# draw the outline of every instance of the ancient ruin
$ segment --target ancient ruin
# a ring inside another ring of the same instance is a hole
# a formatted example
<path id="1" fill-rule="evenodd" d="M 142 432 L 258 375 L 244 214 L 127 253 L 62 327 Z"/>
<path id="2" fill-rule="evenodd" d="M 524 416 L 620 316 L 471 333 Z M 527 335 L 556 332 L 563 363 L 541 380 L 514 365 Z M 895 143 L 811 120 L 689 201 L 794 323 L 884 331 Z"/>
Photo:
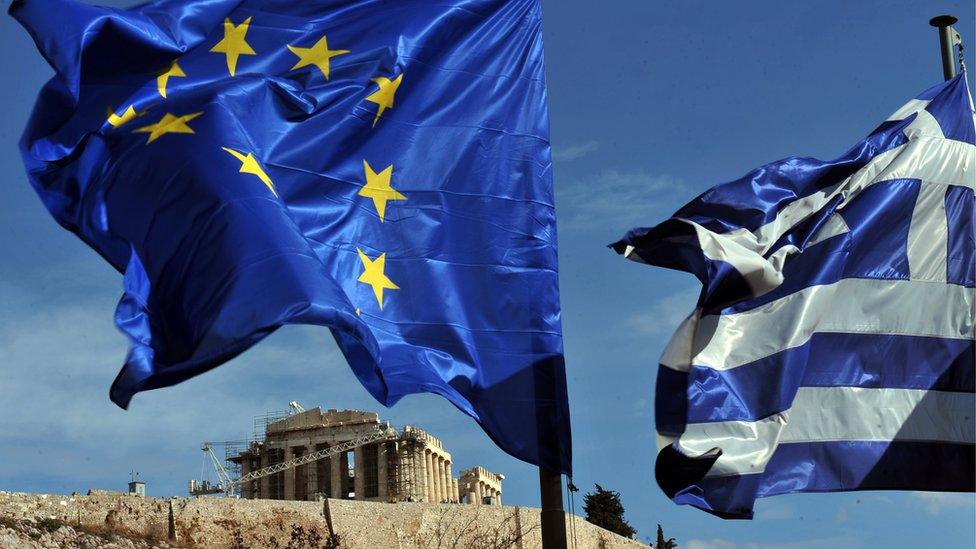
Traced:
<path id="1" fill-rule="evenodd" d="M 493 473 L 482 467 L 478 466 L 462 471 L 461 472 L 459 482 L 461 489 L 461 494 L 466 496 L 466 501 L 473 501 L 501 505 L 501 483 L 504 478 L 504 475 Z"/>
<path id="2" fill-rule="evenodd" d="M 242 498 L 311 501 L 323 498 L 348 499 L 382 502 L 468 503 L 500 505 L 503 475 L 491 472 L 480 466 L 461 471 L 458 477 L 454 477 L 455 462 L 440 440 L 414 425 L 395 430 L 374 412 L 331 409 L 325 412 L 317 407 L 307 411 L 296 405 L 294 413 L 285 417 L 273 417 L 265 423 L 263 436 L 231 451 L 227 458 L 233 473 L 240 473 L 236 481 Z"/>

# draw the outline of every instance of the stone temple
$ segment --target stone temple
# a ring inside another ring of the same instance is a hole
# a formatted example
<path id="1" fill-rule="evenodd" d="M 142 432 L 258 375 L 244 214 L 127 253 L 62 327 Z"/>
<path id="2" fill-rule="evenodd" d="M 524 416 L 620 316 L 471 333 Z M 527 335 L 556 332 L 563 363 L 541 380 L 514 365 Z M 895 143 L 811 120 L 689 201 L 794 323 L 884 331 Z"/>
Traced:
<path id="1" fill-rule="evenodd" d="M 392 429 L 373 412 L 331 409 L 325 412 L 318 407 L 267 423 L 261 440 L 251 442 L 237 454 L 229 456 L 229 461 L 240 468 L 240 473 L 244 478 L 251 472 L 344 444 L 345 448 L 337 454 L 245 482 L 241 487 L 241 497 L 254 499 L 315 500 L 323 497 L 383 502 L 409 501 L 434 503 L 447 502 L 501 505 L 503 476 L 478 466 L 463 470 L 455 477 L 453 459 L 440 440 L 419 428 L 407 426 L 399 430 Z M 357 444 L 358 439 L 371 438 L 367 443 Z M 377 432 L 386 432 L 381 438 L 376 439 Z"/>

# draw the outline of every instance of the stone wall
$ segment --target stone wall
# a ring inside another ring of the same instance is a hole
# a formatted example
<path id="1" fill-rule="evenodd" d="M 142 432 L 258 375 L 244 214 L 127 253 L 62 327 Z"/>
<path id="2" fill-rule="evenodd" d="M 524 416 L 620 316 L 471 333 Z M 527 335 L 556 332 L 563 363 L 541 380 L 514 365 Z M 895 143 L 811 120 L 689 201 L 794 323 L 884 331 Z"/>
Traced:
<path id="1" fill-rule="evenodd" d="M 393 548 L 402 549 L 467 548 L 474 549 L 541 549 L 539 509 L 518 507 L 409 503 L 390 504 L 347 500 L 330 500 L 315 502 L 228 499 L 224 498 L 174 499 L 145 498 L 122 495 L 61 496 L 0 492 L 0 517 L 16 520 L 50 518 L 80 527 L 128 533 L 144 538 L 166 540 L 176 535 L 176 545 L 194 548 L 238 548 L 249 547 L 290 548 L 327 547 L 333 533 L 338 536 L 340 548 L 357 549 Z M 635 549 L 647 546 L 606 531 L 574 516 L 577 547 L 600 549 Z"/>

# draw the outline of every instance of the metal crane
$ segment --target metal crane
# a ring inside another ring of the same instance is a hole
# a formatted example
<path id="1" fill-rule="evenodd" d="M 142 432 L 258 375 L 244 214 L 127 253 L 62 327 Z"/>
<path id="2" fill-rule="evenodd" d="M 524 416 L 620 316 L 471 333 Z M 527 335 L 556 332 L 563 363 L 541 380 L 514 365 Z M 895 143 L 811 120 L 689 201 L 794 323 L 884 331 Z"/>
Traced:
<path id="1" fill-rule="evenodd" d="M 241 485 L 254 480 L 352 450 L 375 441 L 395 437 L 397 432 L 388 423 L 381 426 L 374 431 L 367 433 L 356 439 L 342 443 L 293 459 L 250 472 L 236 479 L 231 478 L 229 473 L 223 463 L 214 452 L 212 443 L 207 442 L 202 445 L 202 450 L 210 457 L 218 478 L 218 486 L 213 486 L 206 482 L 197 485 L 195 481 L 190 481 L 190 494 L 196 496 L 213 494 L 222 492 L 229 497 L 237 496 Z"/>

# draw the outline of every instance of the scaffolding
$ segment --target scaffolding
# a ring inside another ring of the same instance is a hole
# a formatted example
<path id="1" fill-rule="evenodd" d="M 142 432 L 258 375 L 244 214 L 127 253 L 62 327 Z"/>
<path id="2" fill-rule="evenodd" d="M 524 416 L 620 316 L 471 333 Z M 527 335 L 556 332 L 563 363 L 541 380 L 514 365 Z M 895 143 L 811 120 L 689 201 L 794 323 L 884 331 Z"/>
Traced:
<path id="1" fill-rule="evenodd" d="M 223 447 L 223 454 L 224 466 L 232 478 L 239 478 L 241 475 L 241 464 L 231 459 L 245 452 L 251 443 L 250 439 L 226 441 L 213 444 Z"/>
<path id="2" fill-rule="evenodd" d="M 422 474 L 424 450 L 427 444 L 426 440 L 418 435 L 418 431 L 410 426 L 406 426 L 398 434 L 395 452 L 388 452 L 388 493 L 391 501 L 423 501 L 425 492 L 425 479 Z"/>
<path id="3" fill-rule="evenodd" d="M 409 425 L 397 430 L 386 423 L 377 424 L 376 429 L 354 440 L 338 443 L 319 443 L 312 450 L 293 447 L 287 461 L 284 449 L 273 439 L 268 440 L 268 426 L 299 412 L 282 410 L 268 412 L 253 417 L 253 435 L 242 439 L 208 444 L 214 447 L 222 446 L 223 463 L 212 451 L 213 467 L 224 475 L 219 486 L 191 482 L 191 494 L 202 495 L 221 493 L 252 498 L 255 494 L 264 499 L 285 499 L 285 470 L 295 468 L 294 496 L 298 499 L 312 499 L 338 494 L 345 499 L 355 492 L 357 483 L 363 494 L 355 494 L 356 498 L 380 498 L 382 493 L 388 502 L 413 501 L 426 501 L 427 493 L 424 456 L 430 437 L 424 430 Z M 380 489 L 380 459 L 385 459 L 386 486 Z M 355 460 L 362 460 L 360 469 L 363 479 L 355 479 L 352 469 Z M 332 474 L 332 460 L 339 460 L 339 479 Z M 337 491 L 333 485 L 337 480 L 341 483 Z"/>
<path id="4" fill-rule="evenodd" d="M 247 455 L 252 448 L 265 443 L 267 429 L 268 425 L 286 418 L 297 412 L 290 402 L 290 410 L 272 410 L 252 417 L 252 434 L 243 434 L 241 439 L 204 443 L 217 449 L 217 454 L 222 454 L 222 461 L 219 466 L 213 464 L 218 471 L 222 468 L 230 479 L 240 479 L 242 475 L 242 462 L 239 458 L 243 455 Z M 219 485 L 222 483 L 219 478 L 217 483 L 212 483 L 208 480 L 197 481 L 192 479 L 189 484 L 191 495 L 206 495 L 222 493 L 225 489 Z M 279 473 L 276 477 L 269 480 L 270 488 L 279 495 L 278 500 L 283 496 L 283 476 Z M 249 494 L 250 485 L 238 486 L 245 494 Z M 284 459 L 282 454 L 269 464 L 279 463 Z M 254 463 L 249 469 L 253 471 L 260 468 L 260 463 Z"/>
<path id="5" fill-rule="evenodd" d="M 280 421 L 289 417 L 293 412 L 289 410 L 273 410 L 253 417 L 253 428 L 251 441 L 264 441 L 268 426 L 273 423 Z"/>

